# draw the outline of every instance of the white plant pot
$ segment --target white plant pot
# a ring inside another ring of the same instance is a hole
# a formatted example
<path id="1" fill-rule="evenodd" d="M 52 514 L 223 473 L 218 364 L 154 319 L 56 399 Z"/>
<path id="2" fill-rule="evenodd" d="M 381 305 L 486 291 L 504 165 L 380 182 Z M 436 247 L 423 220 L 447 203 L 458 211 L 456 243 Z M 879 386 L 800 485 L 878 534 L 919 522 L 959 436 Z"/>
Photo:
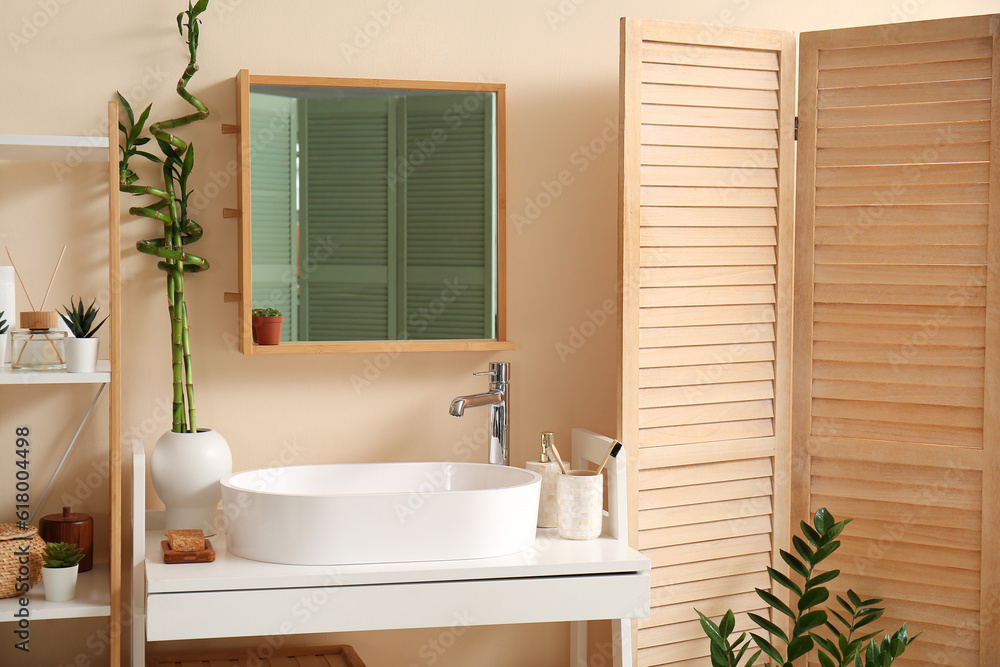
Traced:
<path id="1" fill-rule="evenodd" d="M 150 469 L 153 487 L 165 506 L 165 530 L 184 529 L 202 529 L 207 537 L 217 533 L 215 521 L 217 508 L 221 499 L 221 489 L 220 480 L 232 473 L 232 455 L 227 441 L 217 432 L 205 429 L 194 433 L 180 433 L 168 432 L 162 435 L 155 445 L 150 459 Z"/>
<path id="2" fill-rule="evenodd" d="M 96 368 L 100 339 L 95 337 L 89 338 L 78 338 L 70 337 L 65 340 L 65 347 L 67 372 L 82 373 L 94 372 Z"/>
<path id="3" fill-rule="evenodd" d="M 79 564 L 70 567 L 54 568 L 46 566 L 42 567 L 43 586 L 46 600 L 50 601 L 59 602 L 72 600 L 75 596 Z"/>

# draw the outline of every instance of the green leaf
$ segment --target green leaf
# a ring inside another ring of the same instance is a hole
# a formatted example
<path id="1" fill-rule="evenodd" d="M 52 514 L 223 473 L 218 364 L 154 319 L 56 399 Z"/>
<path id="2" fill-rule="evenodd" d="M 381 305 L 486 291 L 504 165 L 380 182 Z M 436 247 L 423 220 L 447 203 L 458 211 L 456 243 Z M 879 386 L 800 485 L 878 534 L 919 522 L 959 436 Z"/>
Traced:
<path id="1" fill-rule="evenodd" d="M 699 617 L 702 628 L 706 635 L 713 644 L 717 643 L 721 645 L 724 643 L 722 637 L 719 627 L 714 622 L 696 609 L 695 610 Z"/>
<path id="2" fill-rule="evenodd" d="M 177 15 L 177 25 L 179 34 L 183 35 L 183 18 L 186 12 L 182 12 Z"/>
<path id="3" fill-rule="evenodd" d="M 841 574 L 840 570 L 832 570 L 812 577 L 806 584 L 806 588 L 807 590 L 826 583 L 836 578 Z"/>
<path id="4" fill-rule="evenodd" d="M 801 616 L 793 629 L 793 636 L 800 636 L 815 628 L 822 626 L 827 622 L 827 614 L 825 610 L 813 610 Z"/>
<path id="5" fill-rule="evenodd" d="M 795 613 L 781 600 L 771 593 L 759 588 L 755 589 L 760 598 L 767 604 L 774 609 L 784 614 L 794 620 L 796 617 Z"/>
<path id="6" fill-rule="evenodd" d="M 784 574 L 768 566 L 767 570 L 771 579 L 794 593 L 798 596 L 802 596 L 802 589 L 794 582 Z"/>
<path id="7" fill-rule="evenodd" d="M 824 654 L 821 650 L 818 654 L 819 661 L 823 667 L 837 667 L 837 665 L 825 652 Z"/>
<path id="8" fill-rule="evenodd" d="M 798 553 L 808 564 L 813 564 L 814 552 L 799 536 L 793 536 L 792 541 L 793 546 Z"/>
<path id="9" fill-rule="evenodd" d="M 829 597 L 829 590 L 823 587 L 817 587 L 805 591 L 798 603 L 798 607 L 799 611 L 804 611 L 826 601 Z"/>
<path id="10" fill-rule="evenodd" d="M 817 549 L 815 559 L 813 565 L 819 564 L 837 550 L 842 544 L 838 541 L 833 541 L 824 545 Z"/>
<path id="11" fill-rule="evenodd" d="M 828 612 L 832 614 L 841 623 L 844 628 L 849 630 L 852 626 L 852 623 L 845 618 L 839 613 L 835 610 L 831 608 L 827 608 Z M 836 628 L 831 625 L 831 630 L 835 632 L 839 632 Z"/>
<path id="12" fill-rule="evenodd" d="M 749 659 L 745 667 L 752 667 L 760 656 L 762 652 L 759 650 L 753 654 Z"/>
<path id="13" fill-rule="evenodd" d="M 800 528 L 803 534 L 812 546 L 818 546 L 821 540 L 821 535 L 804 521 L 800 521 Z"/>
<path id="14" fill-rule="evenodd" d="M 202 13 L 207 9 L 210 0 L 200 0 L 191 10 L 191 15 L 196 16 Z"/>
<path id="15" fill-rule="evenodd" d="M 824 534 L 834 526 L 836 522 L 833 516 L 828 511 L 826 508 L 821 508 L 815 512 L 813 519 L 813 523 L 816 529 L 819 533 Z"/>
<path id="16" fill-rule="evenodd" d="M 797 558 L 784 550 L 780 550 L 780 557 L 788 564 L 790 568 L 804 578 L 809 578 L 809 569 Z"/>
<path id="17" fill-rule="evenodd" d="M 825 540 L 830 540 L 836 538 L 846 527 L 853 519 L 849 518 L 836 524 L 830 528 L 824 536 Z"/>
<path id="18" fill-rule="evenodd" d="M 751 637 L 754 642 L 760 649 L 764 653 L 773 659 L 777 661 L 779 665 L 784 664 L 785 661 L 777 650 L 765 639 L 755 634 L 751 633 Z"/>
<path id="19" fill-rule="evenodd" d="M 789 663 L 793 662 L 800 657 L 807 654 L 813 649 L 814 642 L 811 636 L 802 636 L 796 638 L 791 641 L 788 647 L 788 654 L 787 658 Z"/>
<path id="20" fill-rule="evenodd" d="M 873 622 L 882 616 L 885 610 L 880 608 L 869 610 L 862 610 L 866 612 L 870 611 L 873 613 L 866 613 L 858 620 L 854 623 L 854 629 L 859 629 Z"/>
<path id="21" fill-rule="evenodd" d="M 786 644 L 790 641 L 784 631 L 771 621 L 753 613 L 748 613 L 748 617 L 760 627 L 780 639 Z"/>
<path id="22" fill-rule="evenodd" d="M 128 117 L 131 125 L 134 125 L 134 117 L 133 112 L 131 106 L 124 96 L 119 92 L 116 91 L 119 100 L 125 110 Z"/>
<path id="23" fill-rule="evenodd" d="M 861 598 L 850 588 L 847 592 L 847 596 L 853 606 L 856 608 L 862 607 L 863 605 Z"/>

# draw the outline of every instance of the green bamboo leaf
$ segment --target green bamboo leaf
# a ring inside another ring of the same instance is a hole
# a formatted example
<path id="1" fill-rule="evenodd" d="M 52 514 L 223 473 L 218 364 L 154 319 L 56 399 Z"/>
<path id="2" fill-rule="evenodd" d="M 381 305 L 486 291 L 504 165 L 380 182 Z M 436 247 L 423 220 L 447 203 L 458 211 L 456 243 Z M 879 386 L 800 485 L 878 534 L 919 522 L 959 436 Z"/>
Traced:
<path id="1" fill-rule="evenodd" d="M 829 590 L 823 587 L 817 587 L 805 591 L 798 603 L 798 607 L 799 611 L 804 611 L 824 602 L 829 598 Z"/>
<path id="2" fill-rule="evenodd" d="M 804 578 L 809 578 L 809 569 L 797 558 L 784 550 L 780 550 L 780 556 L 790 568 Z"/>
<path id="3" fill-rule="evenodd" d="M 151 109 L 151 103 L 143 110 L 138 119 L 133 125 L 132 131 L 130 134 L 130 139 L 132 143 L 135 143 L 142 131 L 150 113 Z"/>
<path id="4" fill-rule="evenodd" d="M 210 0 L 200 0 L 191 10 L 192 15 L 196 16 L 202 13 L 207 9 Z"/>
<path id="5" fill-rule="evenodd" d="M 183 35 L 183 23 L 182 23 L 185 12 L 182 12 L 177 15 L 177 25 L 179 34 Z"/>
<path id="6" fill-rule="evenodd" d="M 778 571 L 768 566 L 767 570 L 771 579 L 794 593 L 798 596 L 802 596 L 802 590 L 798 585 L 785 575 Z"/>
<path id="7" fill-rule="evenodd" d="M 801 656 L 805 655 L 810 652 L 815 644 L 811 636 L 802 636 L 794 639 L 790 643 L 788 647 L 788 656 L 787 654 L 788 663 L 792 663 Z"/>
<path id="8" fill-rule="evenodd" d="M 130 121 L 130 124 L 134 125 L 134 117 L 133 112 L 131 106 L 124 96 L 119 92 L 116 91 L 119 100 L 125 110 L 128 117 Z"/>
<path id="9" fill-rule="evenodd" d="M 760 649 L 764 653 L 776 661 L 781 665 L 785 663 L 785 661 L 777 650 L 765 639 L 755 634 L 751 633 L 751 637 L 754 642 Z"/>
<path id="10" fill-rule="evenodd" d="M 160 157 L 150 153 L 143 151 L 137 151 L 133 154 L 142 156 L 151 161 L 157 163 L 163 163 Z"/>
<path id="11" fill-rule="evenodd" d="M 791 608 L 773 594 L 760 588 L 755 589 L 760 598 L 767 604 L 774 609 L 784 614 L 794 620 L 796 617 L 795 613 L 791 609 Z"/>
<path id="12" fill-rule="evenodd" d="M 812 577 L 806 584 L 806 588 L 807 590 L 831 581 L 840 575 L 840 570 L 832 570 Z"/>
<path id="13" fill-rule="evenodd" d="M 786 644 L 790 641 L 784 631 L 771 621 L 753 613 L 748 613 L 748 617 L 760 627 L 780 639 Z"/>

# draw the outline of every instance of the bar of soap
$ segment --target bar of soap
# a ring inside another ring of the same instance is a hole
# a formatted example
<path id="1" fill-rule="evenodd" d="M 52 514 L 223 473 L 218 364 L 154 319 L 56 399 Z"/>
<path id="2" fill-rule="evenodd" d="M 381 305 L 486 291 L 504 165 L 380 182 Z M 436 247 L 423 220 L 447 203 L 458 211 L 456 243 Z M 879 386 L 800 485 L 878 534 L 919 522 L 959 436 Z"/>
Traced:
<path id="1" fill-rule="evenodd" d="M 195 551 L 203 551 L 205 548 L 205 537 L 202 529 L 184 529 L 182 530 L 171 530 L 167 531 L 168 543 L 171 550 L 178 551 L 192 552 Z"/>

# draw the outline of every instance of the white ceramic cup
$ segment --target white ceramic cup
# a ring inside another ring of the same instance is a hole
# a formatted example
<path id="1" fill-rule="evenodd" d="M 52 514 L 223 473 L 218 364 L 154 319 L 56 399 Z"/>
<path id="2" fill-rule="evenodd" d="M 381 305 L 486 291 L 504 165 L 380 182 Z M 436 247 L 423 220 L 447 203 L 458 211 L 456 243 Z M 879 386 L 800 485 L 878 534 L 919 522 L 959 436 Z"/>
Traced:
<path id="1" fill-rule="evenodd" d="M 582 540 L 595 539 L 601 535 L 603 520 L 603 475 L 598 475 L 596 471 L 582 470 L 571 470 L 559 476 L 557 487 L 558 520 L 557 524 L 559 536 L 565 539 Z"/>

